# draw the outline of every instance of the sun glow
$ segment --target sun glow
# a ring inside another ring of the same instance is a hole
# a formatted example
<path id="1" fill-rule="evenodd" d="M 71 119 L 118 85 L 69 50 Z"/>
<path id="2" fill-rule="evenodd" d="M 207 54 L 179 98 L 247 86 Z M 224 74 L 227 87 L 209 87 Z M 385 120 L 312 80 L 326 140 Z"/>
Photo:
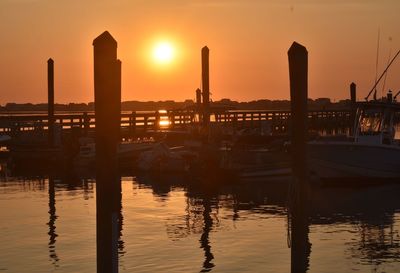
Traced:
<path id="1" fill-rule="evenodd" d="M 167 64 L 171 62 L 174 59 L 175 55 L 175 51 L 173 45 L 170 43 L 165 41 L 163 42 L 159 42 L 154 46 L 153 51 L 153 59 L 156 63 L 161 64 Z"/>

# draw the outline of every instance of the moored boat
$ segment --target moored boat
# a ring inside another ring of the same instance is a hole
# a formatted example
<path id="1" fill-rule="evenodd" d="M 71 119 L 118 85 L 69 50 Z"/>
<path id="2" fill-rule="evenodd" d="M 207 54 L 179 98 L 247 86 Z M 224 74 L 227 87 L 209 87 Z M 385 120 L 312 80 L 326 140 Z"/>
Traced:
<path id="1" fill-rule="evenodd" d="M 400 148 L 399 141 L 395 139 L 395 129 L 396 119 L 400 110 L 400 105 L 391 99 L 391 93 L 385 101 L 369 101 L 357 103 L 357 110 L 353 130 L 353 134 L 346 139 L 341 141 L 327 140 L 320 139 L 308 143 L 308 149 L 311 171 L 316 173 L 319 178 L 323 179 L 356 178 L 360 179 L 365 178 L 400 178 Z"/>

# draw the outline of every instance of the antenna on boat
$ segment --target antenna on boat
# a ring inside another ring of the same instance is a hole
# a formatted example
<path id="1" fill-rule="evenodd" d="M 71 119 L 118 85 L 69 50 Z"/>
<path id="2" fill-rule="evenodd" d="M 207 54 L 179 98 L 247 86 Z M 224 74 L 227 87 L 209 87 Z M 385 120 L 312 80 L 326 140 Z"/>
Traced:
<path id="1" fill-rule="evenodd" d="M 379 54 L 380 40 L 380 28 L 378 28 L 377 44 L 376 61 L 375 78 L 375 86 L 374 90 L 373 99 L 376 100 L 376 95 L 377 91 L 376 87 L 378 74 L 379 58 Z"/>
<path id="2" fill-rule="evenodd" d="M 368 99 L 371 94 L 375 89 L 376 91 L 376 87 L 380 81 L 387 72 L 390 67 L 394 61 L 400 53 L 400 50 L 399 50 L 389 63 L 381 75 L 375 83 L 371 90 L 369 92 L 365 99 L 367 102 L 368 100 Z"/>
<path id="3" fill-rule="evenodd" d="M 381 97 L 383 97 L 383 93 L 385 88 L 386 82 L 387 77 L 388 73 L 386 73 L 384 79 L 382 88 L 381 93 Z M 389 62 L 391 57 L 392 49 L 393 48 L 390 48 L 389 53 L 388 60 L 388 64 Z M 389 37 L 389 42 L 393 41 L 392 40 L 392 37 Z"/>

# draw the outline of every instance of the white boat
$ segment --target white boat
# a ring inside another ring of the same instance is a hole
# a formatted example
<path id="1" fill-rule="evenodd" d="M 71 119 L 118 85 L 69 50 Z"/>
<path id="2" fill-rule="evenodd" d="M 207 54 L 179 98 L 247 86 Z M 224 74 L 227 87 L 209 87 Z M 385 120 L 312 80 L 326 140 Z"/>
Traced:
<path id="1" fill-rule="evenodd" d="M 169 148 L 165 143 L 161 142 L 153 146 L 153 149 L 141 153 L 137 161 L 137 167 L 140 171 L 162 173 L 188 173 L 192 165 L 198 158 L 198 154 L 190 150 L 183 146 Z"/>
<path id="2" fill-rule="evenodd" d="M 141 153 L 147 151 L 151 150 L 155 144 L 154 142 L 121 142 L 118 146 L 117 154 L 120 167 L 122 165 L 134 166 L 134 164 Z M 78 154 L 74 161 L 76 167 L 81 167 L 94 166 L 95 160 L 96 150 L 94 140 L 90 138 L 82 138 L 79 140 L 80 144 L 80 149 Z"/>
<path id="3" fill-rule="evenodd" d="M 395 139 L 395 118 L 400 112 L 400 104 L 393 102 L 390 99 L 386 101 L 370 101 L 357 103 L 358 108 L 356 114 L 353 131 L 353 135 L 344 140 L 339 141 L 329 140 L 316 140 L 308 143 L 308 150 L 309 164 L 311 171 L 317 175 L 320 179 L 335 179 L 346 178 L 355 179 L 370 178 L 377 179 L 400 178 L 400 148 L 399 141 Z"/>
<path id="4" fill-rule="evenodd" d="M 222 171 L 232 175 L 241 182 L 253 182 L 260 181 L 279 182 L 287 180 L 292 174 L 289 154 L 284 151 L 283 142 L 282 143 L 267 147 L 257 147 L 259 146 L 251 147 L 225 147 L 221 148 L 221 156 L 220 167 Z"/>
<path id="5" fill-rule="evenodd" d="M 320 137 L 307 143 L 307 147 L 310 176 L 313 181 L 329 180 L 338 183 L 350 180 L 354 182 L 362 181 L 377 182 L 381 180 L 400 179 L 400 141 L 395 138 L 395 129 L 396 121 L 400 116 L 400 104 L 391 100 L 358 102 L 352 134 L 348 136 L 342 136 Z M 291 159 L 290 154 L 286 152 L 278 145 L 272 145 L 268 148 L 242 149 L 236 150 L 229 148 L 223 153 L 221 164 L 222 169 L 234 173 L 240 180 L 247 181 L 259 180 L 268 181 L 274 181 L 291 180 Z"/>
<path id="6" fill-rule="evenodd" d="M 4 143 L 6 143 L 10 142 L 12 138 L 8 135 L 0 135 L 0 145 Z"/>

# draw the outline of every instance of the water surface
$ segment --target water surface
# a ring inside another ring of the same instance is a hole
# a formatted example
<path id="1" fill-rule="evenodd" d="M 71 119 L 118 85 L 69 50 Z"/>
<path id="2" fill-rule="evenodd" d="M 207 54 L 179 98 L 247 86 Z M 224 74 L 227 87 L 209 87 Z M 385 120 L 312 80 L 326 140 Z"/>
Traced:
<path id="1" fill-rule="evenodd" d="M 288 231 L 287 200 L 288 185 L 269 185 L 265 183 L 224 186 L 211 189 L 188 183 L 188 179 L 183 177 L 123 177 L 118 246 L 120 272 L 290 272 L 290 235 Z M 3 177 L 0 186 L 0 272 L 96 272 L 96 182 L 92 179 L 52 179 L 44 176 L 32 178 Z M 312 195 L 309 237 L 311 248 L 308 264 L 308 272 L 400 272 L 400 204 L 399 200 L 400 188 L 396 184 L 365 188 L 332 188 L 314 189 Z"/>

